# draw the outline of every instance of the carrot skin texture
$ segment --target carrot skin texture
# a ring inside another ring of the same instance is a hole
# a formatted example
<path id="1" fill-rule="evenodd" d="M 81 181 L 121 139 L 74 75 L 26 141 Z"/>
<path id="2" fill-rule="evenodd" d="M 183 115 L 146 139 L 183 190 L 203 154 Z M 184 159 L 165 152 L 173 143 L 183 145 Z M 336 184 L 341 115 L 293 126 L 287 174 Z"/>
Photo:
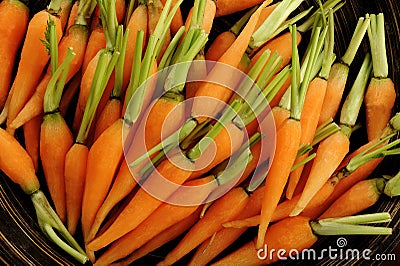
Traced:
<path id="1" fill-rule="evenodd" d="M 297 250 L 300 252 L 305 249 L 311 247 L 317 240 L 317 236 L 314 235 L 309 224 L 309 218 L 300 216 L 290 217 L 273 224 L 268 230 L 266 235 L 264 244 L 268 246 L 268 251 L 283 249 L 287 252 L 293 249 Z M 257 250 L 254 242 L 250 241 L 239 249 L 212 265 L 216 266 L 229 265 L 262 265 L 274 263 L 279 260 L 277 252 L 274 252 L 272 258 L 267 254 L 260 253 L 267 256 L 264 260 L 259 259 L 257 255 Z M 288 254 L 279 254 L 282 256 L 288 256 Z"/>
<path id="2" fill-rule="evenodd" d="M 85 74 L 86 70 L 88 67 L 93 58 L 95 58 L 98 52 L 103 48 L 105 48 L 106 44 L 106 40 L 105 35 L 103 29 L 100 27 L 93 30 L 92 30 L 89 37 L 82 67 L 82 73 Z"/>
<path id="3" fill-rule="evenodd" d="M 96 122 L 95 131 L 95 140 L 109 127 L 115 122 L 119 119 L 121 118 L 122 106 L 121 100 L 113 98 L 109 100 L 99 116 Z"/>
<path id="4" fill-rule="evenodd" d="M 378 200 L 381 194 L 377 187 L 378 186 L 377 179 L 372 179 L 368 180 L 363 180 L 357 183 L 336 200 L 318 219 L 342 217 L 354 215 L 362 211 L 375 204 Z"/>
<path id="5" fill-rule="evenodd" d="M 17 1 L 5 0 L 0 3 L 0 62 L 2 62 L 2 66 L 0 69 L 0 109 L 2 109 L 5 103 L 10 87 L 13 69 L 18 49 L 21 45 L 27 29 L 29 17 L 29 9 L 21 2 Z"/>
<path id="6" fill-rule="evenodd" d="M 387 78 L 380 79 L 376 78 L 372 78 L 367 89 L 364 100 L 366 111 L 367 132 L 369 140 L 379 137 L 389 121 L 392 113 L 392 110 L 396 100 L 396 93 L 393 81 L 391 79 Z"/>
<path id="7" fill-rule="evenodd" d="M 272 107 L 272 112 L 274 120 L 276 130 L 278 130 L 290 116 L 290 111 L 286 109 L 277 106 L 273 108 Z"/>
<path id="8" fill-rule="evenodd" d="M 236 35 L 229 31 L 225 31 L 218 35 L 208 49 L 205 55 L 205 59 L 208 60 L 213 61 L 217 61 L 234 42 L 236 39 Z"/>
<path id="9" fill-rule="evenodd" d="M 136 193 L 116 219 L 112 225 L 102 234 L 91 241 L 90 246 L 92 250 L 98 250 L 106 246 L 110 243 L 126 234 L 130 231 L 134 229 L 157 209 L 163 202 L 155 198 L 151 195 L 141 188 Z M 153 178 L 153 175 L 160 175 L 169 180 L 179 185 L 186 181 L 191 176 L 191 171 L 185 170 L 178 167 L 168 160 L 164 160 L 157 168 L 157 171 L 153 171 L 152 175 L 150 175 L 146 181 L 147 184 L 157 186 L 157 184 L 153 184 L 157 178 Z M 170 195 L 174 192 L 169 190 L 164 192 Z"/>
<path id="10" fill-rule="evenodd" d="M 264 242 L 263 240 L 274 211 L 278 204 L 290 173 L 290 170 L 295 160 L 300 141 L 301 133 L 301 126 L 299 121 L 292 119 L 287 119 L 277 131 L 276 140 L 276 148 L 273 162 L 266 178 L 264 190 L 264 198 L 261 211 L 261 219 L 262 223 L 260 224 L 258 236 L 258 248 Z"/>
<path id="11" fill-rule="evenodd" d="M 45 67 L 49 59 L 49 57 L 44 46 L 39 39 L 45 39 L 44 34 L 46 30 L 48 20 L 51 18 L 56 24 L 57 37 L 58 41 L 61 39 L 62 33 L 61 24 L 59 18 L 51 15 L 46 11 L 41 11 L 33 16 L 29 24 L 21 54 L 21 59 L 19 63 L 17 74 L 13 83 L 14 91 L 10 102 L 7 120 L 8 125 L 17 115 L 34 92 L 35 87 L 38 83 Z"/>
<path id="12" fill-rule="evenodd" d="M 223 16 L 234 13 L 240 11 L 241 11 L 254 6 L 262 3 L 263 1 L 264 0 L 259 0 L 239 1 L 219 0 L 216 0 L 218 1 L 215 1 L 216 5 L 216 17 Z"/>
<path id="13" fill-rule="evenodd" d="M 117 120 L 116 122 L 100 135 L 100 136 L 94 143 L 90 149 L 87 161 L 87 168 L 85 180 L 85 186 L 82 203 L 82 216 L 81 220 L 85 243 L 91 240 L 87 239 L 89 232 L 95 218 L 97 212 L 108 193 L 109 188 L 123 156 L 122 139 L 122 120 Z"/>
<path id="14" fill-rule="evenodd" d="M 88 155 L 89 151 L 87 146 L 79 143 L 75 143 L 67 153 L 65 160 L 65 171 L 64 169 L 65 177 L 66 200 L 67 216 L 67 220 L 68 230 L 71 234 L 75 234 L 77 226 L 78 225 L 81 212 L 82 204 L 83 193 L 84 189 Z"/>
<path id="15" fill-rule="evenodd" d="M 341 63 L 336 63 L 332 65 L 328 78 L 327 83 L 326 93 L 324 99 L 323 105 L 319 119 L 319 125 L 331 118 L 334 119 L 339 109 L 340 104 L 345 87 L 348 75 L 349 70 L 348 66 Z"/>
<path id="16" fill-rule="evenodd" d="M 29 195 L 33 193 L 39 189 L 40 185 L 35 173 L 34 165 L 31 158 L 17 140 L 4 129 L 0 128 L 0 168 L 12 181 L 20 186 L 25 193 Z M 22 168 L 25 171 L 21 171 Z"/>
<path id="17" fill-rule="evenodd" d="M 39 169 L 39 156 L 40 136 L 41 124 L 43 120 L 43 115 L 38 115 L 25 124 L 23 128 L 24 132 L 25 148 L 28 153 L 31 157 L 35 167 L 36 171 L 36 173 Z"/>
<path id="18" fill-rule="evenodd" d="M 178 244 L 173 250 L 169 252 L 164 261 L 159 263 L 158 266 L 167 265 L 171 265 L 177 261 L 204 241 L 215 233 L 222 229 L 222 223 L 223 223 L 239 215 L 246 205 L 249 199 L 248 195 L 243 188 L 239 187 L 231 190 L 222 197 L 215 201 L 211 207 L 207 211 L 205 216 L 196 223 Z"/>
<path id="19" fill-rule="evenodd" d="M 41 126 L 40 137 L 40 155 L 46 181 L 58 215 L 64 223 L 66 220 L 66 212 L 65 189 L 64 175 L 65 161 L 65 157 L 68 151 L 71 147 L 73 143 L 73 137 L 65 121 L 59 113 L 45 115 Z"/>

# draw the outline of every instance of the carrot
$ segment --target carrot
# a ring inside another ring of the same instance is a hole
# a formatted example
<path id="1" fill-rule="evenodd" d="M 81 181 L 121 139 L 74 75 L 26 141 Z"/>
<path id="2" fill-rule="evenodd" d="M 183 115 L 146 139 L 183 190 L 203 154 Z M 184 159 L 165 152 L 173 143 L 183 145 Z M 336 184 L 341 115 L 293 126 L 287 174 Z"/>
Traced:
<path id="1" fill-rule="evenodd" d="M 362 65 L 359 73 L 342 108 L 340 122 L 342 130 L 330 136 L 319 145 L 310 173 L 303 191 L 295 209 L 293 210 L 292 215 L 299 214 L 303 208 L 307 205 L 307 202 L 311 199 L 334 172 L 349 151 L 350 144 L 349 137 L 351 134 L 351 128 L 355 126 L 357 117 L 360 109 L 364 93 L 371 69 L 370 55 L 367 54 Z M 321 158 L 329 158 L 329 162 L 325 161 Z"/>
<path id="2" fill-rule="evenodd" d="M 79 72 L 73 77 L 63 95 L 60 104 L 60 110 L 61 114 L 65 117 L 71 106 L 71 104 L 78 91 L 82 77 L 82 75 L 81 71 L 77 71 Z"/>
<path id="3" fill-rule="evenodd" d="M 28 153 L 31 157 L 34 163 L 34 165 L 37 172 L 39 169 L 39 144 L 40 136 L 41 124 L 43 119 L 43 115 L 38 115 L 25 124 L 23 128 L 24 132 L 24 135 L 25 147 Z"/>
<path id="4" fill-rule="evenodd" d="M 177 11 L 172 20 L 170 28 L 172 34 L 175 35 L 183 24 L 183 20 L 180 7 L 179 7 Z M 162 4 L 164 5 L 166 4 L 166 0 L 161 0 Z M 177 0 L 173 0 L 172 3 L 174 6 L 177 2 Z"/>
<path id="5" fill-rule="evenodd" d="M 160 17 L 161 13 L 162 13 L 163 5 L 160 0 L 152 0 L 154 1 L 149 1 L 147 2 L 148 22 L 148 30 L 149 34 L 153 34 Z M 159 65 L 162 56 L 167 48 L 167 47 L 171 40 L 171 37 L 170 30 L 167 30 L 164 39 L 162 40 L 163 42 L 162 46 L 160 47 L 159 56 L 157 56 L 157 62 Z"/>
<path id="6" fill-rule="evenodd" d="M 311 247 L 317 240 L 319 235 L 341 235 L 362 234 L 369 235 L 392 234 L 391 228 L 366 226 L 364 224 L 381 222 L 383 220 L 389 221 L 391 216 L 387 213 L 378 213 L 374 214 L 361 216 L 350 216 L 342 218 L 327 219 L 310 222 L 309 218 L 300 216 L 287 218 L 272 225 L 268 231 L 263 244 L 263 248 L 257 249 L 255 243 L 251 241 L 247 243 L 240 248 L 229 255 L 211 265 L 261 265 L 270 264 L 288 256 L 293 254 L 288 252 L 295 250 L 299 252 Z M 270 251 L 284 250 L 280 253 Z"/>
<path id="7" fill-rule="evenodd" d="M 380 136 L 391 116 L 392 111 L 396 98 L 396 93 L 393 81 L 388 76 L 388 66 L 386 54 L 385 41 L 384 16 L 381 12 L 379 15 L 370 15 L 371 22 L 368 30 L 368 34 L 371 48 L 373 67 L 373 77 L 368 86 L 364 100 L 366 108 L 366 118 L 368 139 L 370 140 Z"/>
<path id="8" fill-rule="evenodd" d="M 249 199 L 248 195 L 243 188 L 238 187 L 231 190 L 212 205 L 207 211 L 204 217 L 195 224 L 178 244 L 172 251 L 170 251 L 163 261 L 157 264 L 160 265 L 170 265 L 176 262 L 185 255 L 222 228 L 222 223 L 237 216 L 245 207 Z"/>
<path id="9" fill-rule="evenodd" d="M 222 16 L 238 12 L 257 5 L 262 3 L 264 1 L 260 0 L 253 0 L 242 2 L 235 1 L 235 2 L 223 0 L 220 0 L 216 1 L 216 17 Z"/>
<path id="10" fill-rule="evenodd" d="M 118 24 L 121 24 L 124 19 L 126 10 L 126 4 L 124 0 L 114 0 L 115 4 L 116 16 Z M 92 30 L 96 28 L 100 25 L 101 25 L 101 17 L 99 5 L 96 5 L 95 7 L 93 16 L 91 24 L 91 28 Z"/>
<path id="11" fill-rule="evenodd" d="M 326 92 L 322 109 L 319 120 L 319 124 L 323 123 L 330 118 L 334 118 L 339 108 L 343 93 L 346 83 L 349 71 L 349 67 L 354 59 L 355 55 L 368 27 L 370 19 L 368 18 L 359 18 L 357 25 L 355 29 L 351 40 L 345 54 L 341 57 L 340 62 L 338 62 L 333 65 L 329 74 Z"/>
<path id="12" fill-rule="evenodd" d="M 206 240 L 200 245 L 191 259 L 189 265 L 205 265 L 207 264 L 237 239 L 246 231 L 246 228 L 223 228 L 217 232 L 210 238 Z M 249 199 L 246 206 L 242 212 L 235 219 L 240 219 L 249 217 L 260 212 L 263 195 L 263 187 L 258 187 L 254 192 L 250 194 Z M 253 159 L 250 163 L 255 160 Z"/>
<path id="13" fill-rule="evenodd" d="M 73 5 L 73 1 L 71 0 L 61 0 L 59 18 L 60 16 L 61 26 L 62 30 L 65 31 L 71 12 Z"/>
<path id="14" fill-rule="evenodd" d="M 211 105 L 205 106 L 200 99 L 203 97 L 211 97 L 222 101 L 227 102 L 232 95 L 233 92 L 229 89 L 220 85 L 209 83 L 203 83 L 201 87 L 197 91 L 195 96 L 191 113 L 192 117 L 196 117 L 197 122 L 204 122 L 204 116 L 208 115 L 212 117 L 221 110 L 221 106 L 218 106 L 217 101 L 212 101 Z M 262 8 L 267 5 L 270 1 L 266 1 L 263 5 L 259 7 L 251 17 L 249 21 L 236 40 L 224 54 L 219 58 L 218 62 L 234 67 L 238 66 L 241 60 L 241 56 L 236 55 L 243 55 L 253 32 Z M 212 69 L 207 78 L 211 80 L 215 80 L 215 78 L 221 78 L 221 68 L 217 66 Z M 227 78 L 221 83 L 226 84 L 232 84 L 232 77 L 227 77 L 227 75 L 222 75 Z"/>
<path id="15" fill-rule="evenodd" d="M 49 60 L 49 56 L 46 51 L 46 49 L 40 40 L 45 38 L 47 23 L 51 20 L 55 22 L 57 33 L 57 42 L 61 39 L 62 33 L 60 20 L 56 16 L 50 15 L 47 10 L 43 10 L 33 16 L 29 23 L 27 32 L 21 54 L 21 59 L 19 63 L 17 74 L 13 84 L 14 90 L 10 102 L 7 119 L 7 124 L 12 122 L 34 91 L 35 87 L 39 81 L 43 70 Z M 9 132 L 14 132 L 11 128 Z"/>
<path id="16" fill-rule="evenodd" d="M 93 30 L 92 30 L 88 41 L 87 48 L 85 53 L 85 57 L 83 63 L 82 69 L 82 73 L 86 74 L 85 73 L 89 65 L 93 58 L 95 58 L 97 53 L 103 48 L 106 46 L 106 38 L 104 33 L 103 28 L 99 27 Z"/>
<path id="17" fill-rule="evenodd" d="M 300 118 L 301 130 L 301 134 L 300 145 L 307 145 L 312 143 L 317 127 L 327 86 L 327 81 L 334 55 L 333 51 L 334 45 L 334 29 L 333 12 L 329 12 L 329 22 L 328 20 L 329 34 L 325 43 L 324 64 L 318 76 L 311 81 L 307 89 L 302 113 Z M 303 165 L 291 172 L 286 191 L 286 198 L 291 199 L 301 175 L 304 165 Z M 307 157 L 308 153 L 296 158 L 295 164 L 299 163 Z"/>
<path id="18" fill-rule="evenodd" d="M 206 0 L 205 2 L 204 13 L 201 19 L 202 23 L 201 24 L 201 28 L 206 32 L 204 33 L 209 34 L 212 28 L 213 23 L 216 11 L 216 6 L 214 1 L 210 0 Z M 192 24 L 192 20 L 193 8 L 189 11 L 185 24 L 185 32 L 187 32 L 191 25 Z"/>
<path id="19" fill-rule="evenodd" d="M 164 203 L 156 210 L 144 221 L 136 228 L 121 238 L 114 242 L 100 258 L 96 261 L 95 265 L 108 265 L 113 262 L 125 257 L 169 227 L 188 217 L 199 209 L 201 205 L 185 206 L 175 205 L 167 203 Z M 171 196 L 179 200 L 177 197 L 186 197 L 190 196 L 195 202 L 203 202 L 210 193 L 209 187 L 200 192 L 195 196 L 187 190 L 180 191 L 179 189 Z M 199 186 L 204 185 L 212 181 L 214 177 L 210 176 L 196 180 L 191 181 L 186 184 L 188 186 Z M 159 223 L 160 219 L 164 220 L 162 224 Z M 90 243 L 88 247 L 90 250 Z"/>
<path id="20" fill-rule="evenodd" d="M 0 59 L 3 65 L 0 71 L 0 109 L 3 109 L 10 87 L 11 79 L 16 55 L 25 35 L 27 28 L 29 17 L 29 9 L 22 2 L 9 0 L 5 0 L 0 3 L 0 52 L 1 50 Z"/>
<path id="21" fill-rule="evenodd" d="M 40 189 L 40 185 L 37 177 L 35 174 L 35 169 L 31 158 L 16 139 L 0 127 L 0 150 L 0 169 L 14 182 L 19 185 L 26 194 L 30 196 L 36 211 L 39 226 L 48 238 L 82 264 L 88 260 L 84 252 L 76 241 L 68 232 L 50 205 L 46 197 Z M 54 227 L 57 231 L 69 244 L 63 241 L 55 232 Z"/>
<path id="22" fill-rule="evenodd" d="M 139 259 L 167 243 L 175 239 L 181 235 L 190 228 L 198 221 L 200 215 L 201 207 L 199 209 L 186 218 L 172 226 L 169 227 L 146 243 L 146 244 L 139 248 L 126 258 L 119 263 L 114 263 L 111 265 L 125 265 L 130 264 L 135 261 Z"/>
<path id="23" fill-rule="evenodd" d="M 72 6 L 68 20 L 66 28 L 65 29 L 67 33 L 68 31 L 71 26 L 75 24 L 75 21 L 77 17 L 79 7 L 79 3 L 77 0 Z"/>
<path id="24" fill-rule="evenodd" d="M 295 26 L 290 27 L 292 38 L 292 48 L 293 52 L 292 63 L 293 67 L 292 74 L 292 85 L 290 118 L 286 119 L 278 129 L 276 134 L 276 148 L 274 158 L 270 169 L 266 179 L 264 193 L 264 198 L 261 211 L 261 220 L 258 232 L 257 247 L 260 248 L 264 241 L 264 237 L 272 217 L 274 211 L 279 202 L 282 193 L 290 173 L 291 168 L 296 158 L 298 148 L 300 143 L 301 133 L 301 128 L 300 119 L 302 112 L 303 101 L 310 81 L 310 77 L 304 79 L 300 86 L 299 83 L 299 73 L 300 71 L 296 37 L 297 31 Z M 311 40 L 310 45 L 312 51 L 310 58 L 315 58 L 321 48 L 319 44 L 324 40 L 324 33 L 320 34 L 321 28 L 317 26 Z M 314 60 L 310 59 L 309 64 L 312 67 Z"/>
<path id="25" fill-rule="evenodd" d="M 82 25 L 74 25 L 68 30 L 69 34 L 62 39 L 58 47 L 59 61 L 61 64 L 64 60 L 66 55 L 69 48 L 73 49 L 76 55 L 70 64 L 69 70 L 66 82 L 67 82 L 78 72 L 82 65 L 83 59 L 85 53 L 88 36 L 89 35 L 87 27 Z M 43 109 L 43 98 L 48 84 L 50 80 L 51 73 L 48 71 L 45 76 L 39 84 L 31 98 L 25 105 L 15 118 L 10 124 L 9 126 L 11 129 L 15 129 L 21 126 L 34 117 L 42 113 Z"/>

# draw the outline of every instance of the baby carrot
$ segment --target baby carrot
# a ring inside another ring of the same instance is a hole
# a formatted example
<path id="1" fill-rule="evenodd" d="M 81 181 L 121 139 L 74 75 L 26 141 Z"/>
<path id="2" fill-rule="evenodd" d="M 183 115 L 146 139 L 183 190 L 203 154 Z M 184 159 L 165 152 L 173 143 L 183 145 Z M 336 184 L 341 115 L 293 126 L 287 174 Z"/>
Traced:
<path id="1" fill-rule="evenodd" d="M 4 105 L 10 88 L 11 78 L 17 52 L 17 51 L 22 43 L 24 36 L 26 32 L 29 18 L 29 9 L 22 2 L 15 0 L 5 0 L 0 3 L 0 60 L 3 64 L 0 70 L 0 109 L 2 109 Z"/>
<path id="2" fill-rule="evenodd" d="M 31 157 L 35 166 L 36 171 L 40 170 L 39 169 L 39 144 L 40 138 L 41 124 L 43 120 L 43 115 L 38 115 L 26 123 L 23 128 L 24 134 L 24 138 L 25 148 L 28 153 Z"/>
<path id="3" fill-rule="evenodd" d="M 388 67 L 385 44 L 385 40 L 384 17 L 382 13 L 370 16 L 371 21 L 368 30 L 368 35 L 371 49 L 373 66 L 373 76 L 368 86 L 364 100 L 366 109 L 366 120 L 368 139 L 370 140 L 380 136 L 383 130 L 386 126 L 391 116 L 392 111 L 396 98 L 396 93 L 393 81 L 388 76 Z"/>
<path id="4" fill-rule="evenodd" d="M 222 16 L 238 12 L 257 5 L 262 3 L 264 1 L 262 0 L 257 0 L 241 1 L 243 2 L 237 1 L 233 2 L 231 1 L 223 0 L 220 0 L 216 1 L 216 17 Z"/>

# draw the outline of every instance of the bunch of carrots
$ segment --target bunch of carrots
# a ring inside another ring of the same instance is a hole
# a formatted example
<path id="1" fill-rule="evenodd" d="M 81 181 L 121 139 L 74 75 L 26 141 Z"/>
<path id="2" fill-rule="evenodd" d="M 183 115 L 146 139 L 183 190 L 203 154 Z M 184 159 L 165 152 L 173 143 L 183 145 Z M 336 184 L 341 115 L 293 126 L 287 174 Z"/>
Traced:
<path id="1" fill-rule="evenodd" d="M 392 173 L 376 178 L 369 178 L 385 157 L 399 154 L 400 113 L 394 114 L 396 99 L 395 83 L 390 79 L 385 40 L 384 14 L 367 14 L 359 19 L 344 55 L 335 54 L 335 12 L 345 4 L 340 0 L 317 1 L 319 5 L 300 11 L 303 0 L 266 0 L 232 1 L 195 0 L 187 16 L 180 9 L 183 0 L 51 0 L 44 10 L 32 15 L 27 6 L 18 0 L 3 0 L 0 4 L 0 58 L 3 63 L 0 74 L 0 169 L 30 197 L 34 205 L 40 227 L 48 238 L 80 263 L 90 261 L 96 265 L 126 265 L 134 262 L 175 239 L 179 241 L 157 265 L 171 265 L 185 260 L 191 265 L 261 265 L 276 262 L 277 256 L 261 261 L 256 252 L 266 245 L 276 249 L 308 249 L 315 243 L 318 235 L 386 235 L 392 232 L 390 228 L 370 226 L 371 223 L 387 223 L 392 220 L 389 213 L 357 215 L 376 203 L 382 194 L 392 197 L 400 194 L 400 173 Z M 235 13 L 241 18 L 229 29 L 210 41 L 209 36 L 215 27 L 215 18 Z M 355 149 L 351 135 L 355 130 L 365 130 L 369 142 Z M 360 67 L 351 65 L 358 52 L 365 57 Z M 238 243 L 238 238 L 246 232 L 250 236 L 247 243 Z M 365 111 L 366 123 L 362 126 L 357 117 Z M 354 80 L 348 79 L 350 69 L 358 73 Z M 240 247 L 229 254 L 223 252 L 231 246 Z M 369 45 L 369 50 L 359 51 L 363 42 Z M 40 186 L 47 186 L 49 194 L 45 196 Z M 254 236 L 250 227 L 258 227 L 258 233 Z"/>

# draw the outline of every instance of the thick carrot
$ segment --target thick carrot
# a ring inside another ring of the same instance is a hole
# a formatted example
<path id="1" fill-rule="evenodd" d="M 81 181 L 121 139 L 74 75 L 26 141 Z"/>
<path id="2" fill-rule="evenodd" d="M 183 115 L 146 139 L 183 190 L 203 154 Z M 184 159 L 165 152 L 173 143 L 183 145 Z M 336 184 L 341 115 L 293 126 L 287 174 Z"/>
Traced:
<path id="1" fill-rule="evenodd" d="M 214 2 L 216 2 L 216 9 L 217 9 L 216 13 L 216 17 L 222 16 L 238 12 L 257 5 L 262 3 L 263 1 L 262 0 L 258 0 L 242 1 L 243 2 L 238 1 L 232 2 L 233 1 L 219 0 Z"/>
<path id="2" fill-rule="evenodd" d="M 203 83 L 201 87 L 196 92 L 191 113 L 192 117 L 196 117 L 196 121 L 202 122 L 205 120 L 204 115 L 208 114 L 212 117 L 221 110 L 221 106 L 217 106 L 217 101 L 213 101 L 212 105 L 205 106 L 199 99 L 203 97 L 211 97 L 226 102 L 231 98 L 233 91 L 223 86 L 211 83 Z M 218 62 L 234 67 L 238 66 L 241 60 L 241 55 L 243 55 L 246 49 L 259 17 L 262 9 L 271 1 L 265 1 L 251 17 L 249 21 L 236 40 L 224 54 L 219 58 Z M 212 80 L 215 78 L 221 77 L 221 67 L 214 67 L 210 72 L 208 77 Z M 227 82 L 222 84 L 230 84 L 233 77 L 227 75 L 223 75 Z M 204 117 L 199 117 L 200 113 Z"/>
<path id="3" fill-rule="evenodd" d="M 211 236 L 216 232 L 222 229 L 222 223 L 231 219 L 241 213 L 241 212 L 245 207 L 249 199 L 248 195 L 244 189 L 240 187 L 231 190 L 221 198 L 214 202 L 212 206 L 207 211 L 204 217 L 196 223 L 178 244 L 172 251 L 170 251 L 163 261 L 157 265 L 170 265 L 176 262 L 185 255 Z"/>
<path id="4" fill-rule="evenodd" d="M 5 0 L 0 3 L 0 60 L 3 65 L 0 71 L 0 109 L 2 109 L 5 103 L 10 87 L 11 79 L 17 51 L 22 43 L 24 36 L 26 32 L 29 18 L 29 9 L 21 2 L 13 0 Z"/>
<path id="5" fill-rule="evenodd" d="M 200 216 L 201 208 L 199 209 L 186 218 L 172 226 L 166 229 L 162 232 L 153 238 L 144 245 L 135 251 L 129 256 L 118 263 L 115 263 L 111 265 L 126 265 L 130 264 L 146 255 L 167 243 L 175 239 L 181 235 L 190 228 L 198 221 Z"/>
<path id="6" fill-rule="evenodd" d="M 74 25 L 68 30 L 69 34 L 64 37 L 61 41 L 58 47 L 59 59 L 60 64 L 65 60 L 66 55 L 69 48 L 73 49 L 76 55 L 72 61 L 69 70 L 66 82 L 73 78 L 74 75 L 78 72 L 82 65 L 83 59 L 85 52 L 89 33 L 87 27 L 82 25 Z M 42 113 L 43 109 L 43 99 L 45 92 L 47 86 L 50 79 L 51 74 L 49 69 L 45 76 L 39 84 L 36 90 L 32 96 L 15 118 L 9 125 L 10 128 L 15 129 L 19 127 L 24 124 L 32 118 Z"/>
<path id="7" fill-rule="evenodd" d="M 371 15 L 371 23 L 368 29 L 368 33 L 372 56 L 373 66 L 373 77 L 370 82 L 366 92 L 365 98 L 367 130 L 368 138 L 370 140 L 380 136 L 383 130 L 386 126 L 391 116 L 392 111 L 396 98 L 396 93 L 393 81 L 388 76 L 388 66 L 386 52 L 384 20 L 384 15 L 381 13 L 377 15 Z"/>
<path id="8" fill-rule="evenodd" d="M 262 249 L 257 249 L 255 243 L 251 241 L 247 243 L 229 255 L 211 265 L 260 265 L 271 264 L 283 258 L 294 254 L 290 253 L 294 250 L 301 252 L 305 249 L 310 248 L 318 239 L 318 235 L 330 235 L 363 234 L 367 235 L 392 234 L 391 228 L 366 226 L 362 224 L 378 222 L 379 220 L 390 221 L 390 215 L 387 213 L 376 213 L 376 214 L 360 216 L 350 216 L 342 218 L 325 219 L 317 221 L 311 222 L 309 218 L 301 216 L 287 218 L 272 225 L 267 232 Z M 271 251 L 282 250 L 282 252 L 273 252 Z"/>
<path id="9" fill-rule="evenodd" d="M 31 157 L 34 163 L 36 171 L 40 170 L 39 169 L 39 144 L 40 136 L 41 124 L 43 119 L 43 115 L 38 115 L 25 124 L 23 128 L 24 132 L 25 149 L 26 149 L 28 153 Z"/>
<path id="10" fill-rule="evenodd" d="M 164 203 L 136 228 L 124 236 L 113 243 L 101 257 L 97 260 L 95 265 L 108 265 L 113 262 L 125 257 L 169 227 L 190 216 L 191 214 L 196 212 L 201 206 L 196 205 L 190 206 L 183 206 Z M 182 192 L 178 190 L 170 197 L 192 197 L 196 202 L 205 200 L 211 191 L 207 189 L 194 195 L 190 191 Z M 206 184 L 212 181 L 214 177 L 210 176 L 197 180 L 190 181 L 185 185 L 190 186 L 198 186 Z M 162 224 L 158 223 L 161 219 L 164 220 Z M 90 250 L 90 243 L 88 247 Z"/>
<path id="11" fill-rule="evenodd" d="M 17 74 L 13 84 L 14 90 L 11 98 L 8 112 L 7 123 L 11 123 L 29 99 L 29 98 L 34 92 L 35 87 L 39 81 L 43 70 L 49 59 L 49 55 L 48 55 L 45 47 L 40 40 L 45 38 L 46 27 L 49 19 L 53 20 L 56 26 L 57 34 L 57 40 L 61 40 L 62 33 L 61 24 L 59 18 L 49 14 L 45 9 L 34 15 L 34 16 L 30 21 L 21 54 L 21 59 L 19 63 Z"/>
<path id="12" fill-rule="evenodd" d="M 183 24 L 183 20 L 180 7 L 179 7 L 177 11 L 172 20 L 170 28 L 172 34 L 175 35 Z M 162 4 L 164 5 L 166 4 L 166 0 L 161 0 Z M 172 3 L 174 5 L 176 4 L 177 0 L 173 0 Z"/>

